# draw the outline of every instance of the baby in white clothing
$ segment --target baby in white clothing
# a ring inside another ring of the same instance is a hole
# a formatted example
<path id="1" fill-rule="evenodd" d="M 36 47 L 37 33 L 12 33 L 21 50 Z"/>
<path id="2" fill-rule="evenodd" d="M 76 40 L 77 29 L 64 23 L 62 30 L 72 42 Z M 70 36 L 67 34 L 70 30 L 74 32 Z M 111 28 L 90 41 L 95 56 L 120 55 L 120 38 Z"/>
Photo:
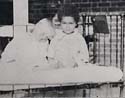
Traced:
<path id="1" fill-rule="evenodd" d="M 49 22 L 45 19 L 44 19 L 40 21 L 40 26 L 38 23 L 36 26 L 33 32 L 31 33 L 25 32 L 21 32 L 19 31 L 14 33 L 14 37 L 12 41 L 9 43 L 5 49 L 5 50 L 2 54 L 2 56 L 0 64 L 3 65 L 7 65 L 8 62 L 9 63 L 13 63 L 17 66 L 24 66 L 24 68 L 29 66 L 29 68 L 37 68 L 44 69 L 48 67 L 49 68 L 47 59 L 46 59 L 49 43 L 48 44 L 48 39 L 51 39 L 55 34 L 54 30 L 53 29 L 49 24 Z M 2 64 L 5 63 L 7 63 L 6 64 Z M 41 29 L 42 28 L 44 29 Z"/>

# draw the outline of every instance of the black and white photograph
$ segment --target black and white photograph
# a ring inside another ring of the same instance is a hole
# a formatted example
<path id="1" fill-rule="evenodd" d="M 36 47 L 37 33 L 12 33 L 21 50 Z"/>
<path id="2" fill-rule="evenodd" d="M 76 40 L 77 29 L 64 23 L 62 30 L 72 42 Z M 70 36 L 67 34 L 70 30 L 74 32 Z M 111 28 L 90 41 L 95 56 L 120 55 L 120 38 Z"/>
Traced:
<path id="1" fill-rule="evenodd" d="M 125 0 L 0 0 L 0 98 L 125 98 Z"/>

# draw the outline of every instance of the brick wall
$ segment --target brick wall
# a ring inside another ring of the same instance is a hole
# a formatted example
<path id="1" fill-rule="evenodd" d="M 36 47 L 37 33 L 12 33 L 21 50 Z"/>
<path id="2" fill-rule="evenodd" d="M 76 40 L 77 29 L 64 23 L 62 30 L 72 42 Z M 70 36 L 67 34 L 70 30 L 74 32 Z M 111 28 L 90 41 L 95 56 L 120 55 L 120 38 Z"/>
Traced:
<path id="1" fill-rule="evenodd" d="M 69 3 L 73 3 L 74 4 L 78 7 L 81 12 L 116 12 L 125 11 L 125 0 L 61 0 L 61 2 Z M 40 19 L 44 17 L 45 9 L 44 9 L 46 5 L 48 0 L 29 0 L 29 20 L 31 23 L 35 23 L 40 20 Z M 0 3 L 0 9 L 2 9 L 1 7 L 5 6 L 3 5 L 7 6 L 6 8 L 10 9 L 8 10 L 12 9 L 12 2 L 3 2 L 4 0 L 3 1 L 1 0 Z M 12 12 L 13 11 L 8 11 L 11 12 Z M 4 11 L 3 15 L 5 13 Z M 11 14 L 13 13 L 9 13 Z M 2 15 L 1 13 L 0 15 Z M 9 14 L 8 16 L 10 16 Z M 3 20 L 2 18 L 1 20 Z"/>
<path id="2" fill-rule="evenodd" d="M 78 6 L 80 10 L 84 12 L 88 11 L 91 12 L 99 12 L 104 11 L 102 12 L 112 11 L 110 12 L 115 11 L 124 11 L 125 9 L 124 5 L 125 7 L 125 1 L 123 0 L 70 0 L 73 2 Z"/>
<path id="3" fill-rule="evenodd" d="M 29 0 L 29 22 L 34 23 L 38 22 L 42 17 L 43 19 L 44 9 L 45 3 L 42 2 L 42 0 Z"/>
<path id="4" fill-rule="evenodd" d="M 76 5 L 79 8 L 80 12 L 116 12 L 125 11 L 125 0 L 62 0 L 62 2 L 68 3 L 72 3 Z M 36 22 L 42 18 L 43 18 L 44 11 L 44 7 L 47 1 L 48 0 L 29 0 L 29 16 L 30 22 L 36 23 Z"/>

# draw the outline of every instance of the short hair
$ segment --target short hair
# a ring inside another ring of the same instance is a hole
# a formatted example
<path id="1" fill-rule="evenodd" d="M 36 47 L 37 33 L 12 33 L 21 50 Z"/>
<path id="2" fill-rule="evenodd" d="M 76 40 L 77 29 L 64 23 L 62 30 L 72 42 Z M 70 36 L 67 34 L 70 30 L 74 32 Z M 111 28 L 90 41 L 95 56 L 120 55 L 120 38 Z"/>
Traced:
<path id="1" fill-rule="evenodd" d="M 58 11 L 58 13 L 57 13 L 59 21 L 61 22 L 62 18 L 65 16 L 69 16 L 73 17 L 76 23 L 80 22 L 79 21 L 79 12 L 76 6 L 72 4 L 65 4 L 63 5 L 62 5 Z"/>
<path id="2" fill-rule="evenodd" d="M 45 4 L 44 8 L 44 12 L 45 16 L 43 17 L 50 19 L 52 19 L 54 17 L 58 10 L 60 5 L 57 1 L 53 0 L 47 0 L 49 1 Z"/>

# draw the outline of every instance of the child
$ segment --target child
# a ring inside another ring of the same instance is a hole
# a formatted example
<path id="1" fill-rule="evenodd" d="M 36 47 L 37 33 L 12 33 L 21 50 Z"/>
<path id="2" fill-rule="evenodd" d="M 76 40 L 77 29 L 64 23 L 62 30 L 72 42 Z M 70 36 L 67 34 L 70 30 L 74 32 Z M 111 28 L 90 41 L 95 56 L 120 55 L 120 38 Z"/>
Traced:
<path id="1" fill-rule="evenodd" d="M 79 14 L 77 8 L 74 6 L 69 4 L 65 4 L 59 9 L 58 14 L 58 18 L 60 22 L 61 26 L 61 30 L 56 31 L 56 35 L 52 40 L 49 47 L 48 54 L 49 60 L 52 64 L 54 68 L 67 67 L 73 67 L 80 66 L 89 61 L 89 55 L 86 43 L 84 39 L 80 33 L 76 30 L 75 29 L 79 20 Z"/>
<path id="2" fill-rule="evenodd" d="M 39 42 L 41 40 L 44 35 L 42 35 L 46 33 L 48 36 L 47 40 L 48 38 L 50 41 L 53 37 L 51 33 L 53 33 L 53 35 L 54 35 L 56 27 L 55 24 L 55 20 L 54 20 L 56 16 L 58 7 L 60 6 L 59 2 L 54 0 L 47 0 L 45 4 L 46 5 L 44 9 L 45 11 L 43 15 L 45 17 L 39 21 L 35 26 L 34 30 L 33 31 L 34 35 L 38 40 L 39 38 Z"/>

